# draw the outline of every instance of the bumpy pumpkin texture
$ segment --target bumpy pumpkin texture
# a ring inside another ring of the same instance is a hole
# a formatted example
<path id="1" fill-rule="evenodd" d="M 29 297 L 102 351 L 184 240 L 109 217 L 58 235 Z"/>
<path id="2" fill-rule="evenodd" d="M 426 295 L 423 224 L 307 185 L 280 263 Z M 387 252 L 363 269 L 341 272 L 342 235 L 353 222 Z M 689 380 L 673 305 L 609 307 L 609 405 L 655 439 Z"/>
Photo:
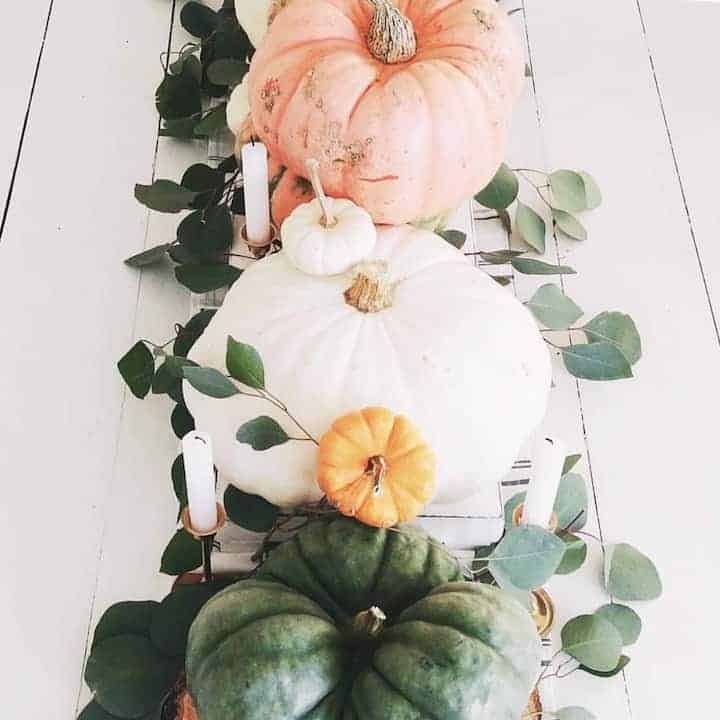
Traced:
<path id="1" fill-rule="evenodd" d="M 310 156 L 320 159 L 322 182 L 329 196 L 348 198 L 367 209 L 378 223 L 399 224 L 443 214 L 482 188 L 493 176 L 503 157 L 510 113 L 523 82 L 524 62 L 518 39 L 503 9 L 494 0 L 398 0 L 397 9 L 413 28 L 398 34 L 405 40 L 392 40 L 388 54 L 377 48 L 387 43 L 382 37 L 390 23 L 378 15 L 389 12 L 387 0 L 294 0 L 276 16 L 252 60 L 248 77 L 249 99 L 255 131 L 268 146 L 270 154 L 293 174 L 305 175 L 304 159 Z M 409 55 L 393 51 L 392 41 L 405 47 L 409 37 L 416 40 L 416 49 Z"/>
<path id="2" fill-rule="evenodd" d="M 497 588 L 462 581 L 456 562 L 424 535 L 372 530 L 347 519 L 316 522 L 274 552 L 255 578 L 230 587 L 207 604 L 191 628 L 187 659 L 188 685 L 202 720 L 476 720 L 517 720 L 524 709 L 539 667 L 539 639 L 528 612 Z"/>

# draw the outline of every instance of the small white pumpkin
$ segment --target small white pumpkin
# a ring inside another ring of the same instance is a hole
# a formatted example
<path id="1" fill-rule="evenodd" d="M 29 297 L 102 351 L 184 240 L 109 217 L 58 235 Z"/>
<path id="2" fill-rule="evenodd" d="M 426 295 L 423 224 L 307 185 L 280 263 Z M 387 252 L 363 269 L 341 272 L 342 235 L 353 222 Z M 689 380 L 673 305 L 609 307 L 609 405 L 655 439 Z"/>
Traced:
<path id="1" fill-rule="evenodd" d="M 375 247 L 377 232 L 370 214 L 350 200 L 327 198 L 320 183 L 318 161 L 311 159 L 306 162 L 316 198 L 310 202 L 298 206 L 284 222 L 281 229 L 281 238 L 284 250 L 292 262 L 299 270 L 312 275 L 333 275 L 345 272 L 368 256 Z"/>
<path id="2" fill-rule="evenodd" d="M 375 249 L 353 275 L 310 276 L 297 268 L 286 250 L 254 263 L 238 280 L 189 357 L 201 365 L 224 369 L 227 335 L 257 348 L 264 361 L 266 386 L 317 439 L 340 417 L 357 408 L 380 405 L 411 418 L 438 458 L 436 502 L 450 502 L 474 495 L 483 484 L 496 483 L 512 465 L 521 445 L 545 414 L 551 376 L 549 353 L 529 312 L 516 298 L 434 233 L 407 226 L 378 228 Z M 202 396 L 185 382 L 185 400 L 199 427 L 212 435 L 217 467 L 226 479 L 243 489 L 284 507 L 320 498 L 316 479 L 317 450 L 313 442 L 291 441 L 260 453 L 235 440 L 238 427 L 262 414 L 274 418 L 291 437 L 302 436 L 289 417 L 265 400 L 241 395 L 221 400 Z"/>
<path id="3" fill-rule="evenodd" d="M 244 30 L 254 47 L 257 48 L 261 42 L 267 31 L 270 17 L 278 3 L 277 0 L 235 0 L 235 7 L 236 15 L 239 23 Z"/>
<path id="4" fill-rule="evenodd" d="M 226 108 L 226 119 L 228 127 L 234 135 L 239 136 L 248 121 L 249 111 L 249 106 L 247 74 L 240 84 L 235 87 L 232 92 Z"/>

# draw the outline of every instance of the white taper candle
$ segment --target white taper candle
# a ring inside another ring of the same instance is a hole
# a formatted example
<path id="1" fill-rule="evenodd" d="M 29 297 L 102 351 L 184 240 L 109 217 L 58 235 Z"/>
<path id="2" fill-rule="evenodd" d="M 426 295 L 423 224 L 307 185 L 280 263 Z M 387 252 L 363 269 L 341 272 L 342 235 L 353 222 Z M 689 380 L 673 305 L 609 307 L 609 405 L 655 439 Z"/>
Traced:
<path id="1" fill-rule="evenodd" d="M 249 245 L 262 246 L 268 244 L 271 238 L 268 165 L 267 149 L 261 142 L 243 144 L 241 151 L 243 184 L 245 200 L 246 236 Z"/>
<path id="2" fill-rule="evenodd" d="M 556 439 L 541 437 L 535 444 L 532 461 L 532 473 L 525 501 L 521 520 L 522 524 L 529 524 L 538 525 L 545 528 L 549 526 L 566 456 L 566 449 L 563 443 Z"/>
<path id="3" fill-rule="evenodd" d="M 190 522 L 193 529 L 200 534 L 212 531 L 218 524 L 215 481 L 211 438 L 207 433 L 192 431 L 183 437 L 182 442 Z"/>

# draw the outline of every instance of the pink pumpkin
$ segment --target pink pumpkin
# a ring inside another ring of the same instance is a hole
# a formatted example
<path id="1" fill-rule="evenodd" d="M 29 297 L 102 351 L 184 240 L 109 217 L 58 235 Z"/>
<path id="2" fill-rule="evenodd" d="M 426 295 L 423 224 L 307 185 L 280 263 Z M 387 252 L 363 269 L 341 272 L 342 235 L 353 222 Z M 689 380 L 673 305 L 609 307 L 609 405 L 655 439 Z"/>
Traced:
<path id="1" fill-rule="evenodd" d="M 308 156 L 321 161 L 321 180 L 329 196 L 347 197 L 368 210 L 377 223 L 399 224 L 444 214 L 487 184 L 503 159 L 508 121 L 523 82 L 524 68 L 522 48 L 506 14 L 493 0 L 398 0 L 397 10 L 388 0 L 292 0 L 275 18 L 253 58 L 248 78 L 253 126 L 274 157 L 291 172 L 303 176 Z"/>

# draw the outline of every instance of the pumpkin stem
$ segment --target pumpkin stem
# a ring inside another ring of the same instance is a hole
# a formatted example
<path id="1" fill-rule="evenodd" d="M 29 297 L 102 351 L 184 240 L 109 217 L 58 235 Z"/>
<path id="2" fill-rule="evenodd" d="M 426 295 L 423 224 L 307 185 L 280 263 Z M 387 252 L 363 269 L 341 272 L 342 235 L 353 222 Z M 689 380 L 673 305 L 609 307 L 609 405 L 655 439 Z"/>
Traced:
<path id="1" fill-rule="evenodd" d="M 373 490 L 374 495 L 380 495 L 382 492 L 382 485 L 388 470 L 388 464 L 386 459 L 381 455 L 369 457 L 366 468 L 365 473 L 373 478 L 374 485 Z"/>
<path id="2" fill-rule="evenodd" d="M 384 612 L 376 606 L 372 606 L 368 610 L 358 613 L 353 619 L 352 624 L 353 630 L 360 634 L 375 637 L 380 633 L 387 618 Z"/>
<path id="3" fill-rule="evenodd" d="M 366 313 L 374 313 L 392 306 L 394 285 L 388 279 L 387 264 L 383 261 L 361 263 L 355 267 L 355 273 L 353 283 L 344 293 L 346 302 L 360 311 Z"/>
<path id="4" fill-rule="evenodd" d="M 326 195 L 322 186 L 319 172 L 320 164 L 317 160 L 311 158 L 306 161 L 306 166 L 309 173 L 309 178 L 316 196 L 319 202 L 323 212 L 323 217 L 320 222 L 327 228 L 332 227 L 338 222 L 332 212 L 330 201 Z"/>
<path id="5" fill-rule="evenodd" d="M 404 15 L 393 5 L 391 0 L 367 0 L 374 6 L 375 10 L 368 32 L 367 41 L 369 50 L 375 58 L 387 64 L 393 64 L 407 61 L 413 58 L 417 50 L 417 41 L 412 21 Z"/>

